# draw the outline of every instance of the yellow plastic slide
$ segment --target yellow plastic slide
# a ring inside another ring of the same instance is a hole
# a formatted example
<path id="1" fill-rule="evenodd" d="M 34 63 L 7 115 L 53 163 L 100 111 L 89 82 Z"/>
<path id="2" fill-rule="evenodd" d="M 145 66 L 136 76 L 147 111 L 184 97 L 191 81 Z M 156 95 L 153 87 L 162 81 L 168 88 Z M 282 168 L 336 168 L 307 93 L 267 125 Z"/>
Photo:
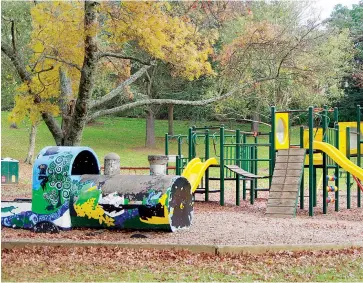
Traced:
<path id="1" fill-rule="evenodd" d="M 324 142 L 314 141 L 313 144 L 313 148 L 317 150 L 320 150 L 324 152 L 332 158 L 337 164 L 348 172 L 355 176 L 362 181 L 363 181 L 363 169 L 358 166 L 351 161 L 340 151 L 335 147 L 329 144 Z"/>
<path id="2" fill-rule="evenodd" d="M 198 158 L 193 158 L 187 165 L 182 174 L 182 176 L 186 178 L 190 182 L 192 191 L 194 193 L 196 189 L 197 189 L 208 167 L 212 165 L 217 165 L 218 163 L 216 159 L 217 158 L 211 158 L 204 162 L 203 162 Z"/>

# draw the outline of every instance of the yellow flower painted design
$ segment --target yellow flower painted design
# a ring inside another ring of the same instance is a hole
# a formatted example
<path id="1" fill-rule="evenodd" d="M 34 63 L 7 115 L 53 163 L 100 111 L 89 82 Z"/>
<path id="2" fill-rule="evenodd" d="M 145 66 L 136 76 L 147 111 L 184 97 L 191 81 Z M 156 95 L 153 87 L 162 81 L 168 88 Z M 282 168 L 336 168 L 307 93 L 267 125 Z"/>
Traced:
<path id="1" fill-rule="evenodd" d="M 95 219 L 99 220 L 100 225 L 101 224 L 103 223 L 109 227 L 111 226 L 115 226 L 114 221 L 114 219 L 106 215 L 103 209 L 99 204 L 95 205 L 96 198 L 91 198 L 82 204 L 74 204 L 74 208 L 77 214 L 77 216 L 81 217 L 85 217 L 86 216 L 90 219 Z"/>

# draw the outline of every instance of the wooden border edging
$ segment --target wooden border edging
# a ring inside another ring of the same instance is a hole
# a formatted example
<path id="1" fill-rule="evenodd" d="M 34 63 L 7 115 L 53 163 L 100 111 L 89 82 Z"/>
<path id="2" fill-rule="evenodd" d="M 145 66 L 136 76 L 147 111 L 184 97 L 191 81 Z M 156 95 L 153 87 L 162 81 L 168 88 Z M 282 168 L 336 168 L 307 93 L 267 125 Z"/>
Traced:
<path id="1" fill-rule="evenodd" d="M 26 246 L 34 246 L 77 247 L 114 247 L 134 249 L 152 249 L 163 250 L 167 249 L 184 250 L 188 250 L 194 253 L 205 253 L 218 255 L 225 254 L 260 254 L 268 252 L 291 251 L 303 251 L 326 250 L 336 250 L 355 247 L 363 247 L 363 242 L 336 244 L 328 243 L 330 244 L 289 244 L 267 245 L 248 245 L 238 246 L 216 245 L 184 245 L 162 244 L 140 244 L 119 242 L 97 241 L 67 241 L 69 240 L 61 241 L 39 240 L 29 239 L 13 239 L 9 240 L 2 240 L 1 245 L 1 249 L 22 248 Z"/>

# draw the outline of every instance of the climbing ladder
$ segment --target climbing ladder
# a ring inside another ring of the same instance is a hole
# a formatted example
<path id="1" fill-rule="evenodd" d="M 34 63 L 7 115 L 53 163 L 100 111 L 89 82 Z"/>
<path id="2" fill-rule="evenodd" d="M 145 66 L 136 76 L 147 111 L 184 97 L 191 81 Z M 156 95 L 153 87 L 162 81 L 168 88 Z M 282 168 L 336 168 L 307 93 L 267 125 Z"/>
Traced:
<path id="1" fill-rule="evenodd" d="M 298 198 L 301 179 L 304 167 L 305 153 L 305 149 L 295 148 L 289 148 L 291 149 L 278 151 L 271 185 L 267 207 L 266 215 L 274 217 L 290 218 L 295 217 L 296 213 L 297 200 Z"/>

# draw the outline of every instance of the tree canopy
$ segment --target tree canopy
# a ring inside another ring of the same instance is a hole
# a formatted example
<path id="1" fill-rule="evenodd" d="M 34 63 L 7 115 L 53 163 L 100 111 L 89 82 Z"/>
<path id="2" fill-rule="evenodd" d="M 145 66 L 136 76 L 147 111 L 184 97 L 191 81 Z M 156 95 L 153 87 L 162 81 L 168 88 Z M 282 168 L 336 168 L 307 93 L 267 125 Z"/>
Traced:
<path id="1" fill-rule="evenodd" d="M 32 24 L 25 27 L 15 12 L 7 17 L 3 11 L 2 16 L 8 19 L 7 28 L 2 36 L 2 53 L 13 66 L 21 82 L 17 92 L 11 117 L 13 121 L 20 121 L 27 116 L 35 123 L 43 118 L 58 145 L 80 145 L 83 130 L 87 122 L 104 115 L 117 114 L 139 107 L 150 107 L 156 105 L 204 106 L 215 102 L 215 115 L 225 117 L 239 115 L 245 116 L 255 112 L 264 113 L 271 104 L 284 108 L 303 107 L 312 104 L 319 106 L 325 103 L 331 104 L 341 99 L 343 92 L 342 81 L 352 73 L 352 78 L 359 78 L 361 71 L 353 62 L 361 59 L 361 3 L 350 10 L 338 5 L 329 22 L 323 22 L 313 15 L 310 2 L 291 2 L 287 1 L 265 2 L 195 1 L 189 2 L 75 1 L 41 2 L 28 3 L 28 18 Z M 13 27 L 21 29 L 19 33 L 12 32 Z M 58 123 L 56 116 L 61 116 L 62 122 Z"/>

